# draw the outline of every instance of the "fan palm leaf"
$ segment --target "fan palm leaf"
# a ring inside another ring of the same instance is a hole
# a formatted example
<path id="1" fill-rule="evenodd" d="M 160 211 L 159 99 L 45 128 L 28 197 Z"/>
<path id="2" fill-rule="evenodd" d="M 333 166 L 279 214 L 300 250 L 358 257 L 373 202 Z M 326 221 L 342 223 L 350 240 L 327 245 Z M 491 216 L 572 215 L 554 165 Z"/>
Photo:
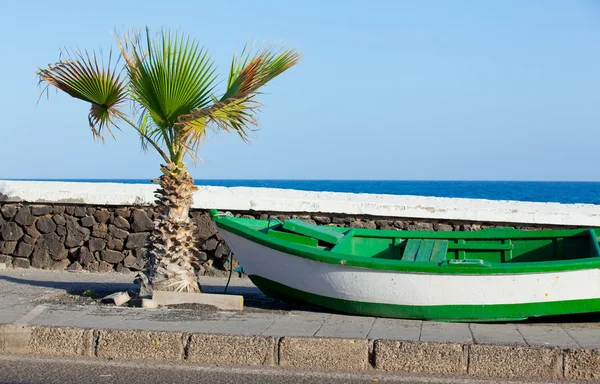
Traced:
<path id="1" fill-rule="evenodd" d="M 94 51 L 91 56 L 87 51 L 70 50 L 66 49 L 60 52 L 64 58 L 44 69 L 39 68 L 37 74 L 41 83 L 46 83 L 45 91 L 51 85 L 65 92 L 75 98 L 91 103 L 91 107 L 88 117 L 89 124 L 95 138 L 101 138 L 104 142 L 104 128 L 112 135 L 111 126 L 116 126 L 115 120 L 123 115 L 121 108 L 127 97 L 126 81 L 121 79 L 120 72 L 116 70 L 119 59 L 112 68 L 112 51 L 110 52 L 107 65 L 98 62 L 98 54 Z"/>
<path id="2" fill-rule="evenodd" d="M 247 141 L 248 133 L 257 123 L 255 113 L 261 104 L 255 100 L 260 88 L 279 75 L 298 63 L 301 57 L 300 53 L 292 49 L 280 47 L 273 45 L 258 50 L 255 54 L 245 46 L 240 55 L 233 58 L 230 69 L 226 92 L 218 99 L 213 96 L 213 104 L 207 107 L 196 109 L 187 114 L 180 117 L 178 121 L 187 126 L 186 137 L 194 149 L 206 133 L 205 129 L 201 130 L 194 129 L 194 125 L 199 121 L 214 125 L 219 129 L 229 132 L 236 132 L 243 140 Z"/>
<path id="3" fill-rule="evenodd" d="M 211 102 L 211 94 L 216 78 L 214 65 L 206 50 L 188 36 L 162 29 L 154 40 L 147 28 L 145 34 L 135 33 L 125 34 L 117 38 L 122 54 L 125 58 L 130 79 L 132 97 L 141 105 L 152 121 L 152 128 L 147 132 L 149 136 L 165 143 L 173 162 L 181 162 L 182 152 L 186 147 L 179 141 L 183 134 L 181 125 L 177 123 L 179 117 L 193 110 L 205 107 Z"/>

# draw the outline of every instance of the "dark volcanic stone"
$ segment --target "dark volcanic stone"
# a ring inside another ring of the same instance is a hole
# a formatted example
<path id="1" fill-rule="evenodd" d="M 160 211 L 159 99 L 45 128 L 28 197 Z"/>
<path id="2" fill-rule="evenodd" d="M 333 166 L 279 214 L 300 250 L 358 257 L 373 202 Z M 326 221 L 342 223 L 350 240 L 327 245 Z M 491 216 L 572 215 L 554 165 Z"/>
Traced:
<path id="1" fill-rule="evenodd" d="M 18 211 L 14 219 L 14 221 L 21 225 L 26 226 L 32 225 L 35 221 L 35 216 L 31 215 L 30 208 L 29 206 L 22 206 Z"/>
<path id="2" fill-rule="evenodd" d="M 107 210 L 103 209 L 99 209 L 95 211 L 94 217 L 98 223 L 105 223 L 109 220 L 110 216 L 110 214 Z"/>
<path id="3" fill-rule="evenodd" d="M 80 222 L 82 227 L 93 227 L 95 223 L 95 221 L 93 217 L 91 216 L 84 216 L 86 217 L 81 218 Z"/>
<path id="4" fill-rule="evenodd" d="M 32 245 L 27 243 L 22 240 L 18 245 L 15 254 L 15 256 L 24 257 L 26 258 L 30 256 L 33 251 L 33 247 Z"/>
<path id="5" fill-rule="evenodd" d="M 0 241 L 0 254 L 11 255 L 13 254 L 15 250 L 17 245 L 17 241 Z"/>
<path id="6" fill-rule="evenodd" d="M 210 238 L 203 243 L 201 247 L 202 250 L 212 251 L 216 249 L 217 248 L 218 242 L 215 238 Z"/>
<path id="7" fill-rule="evenodd" d="M 123 260 L 124 266 L 127 268 L 135 270 L 140 270 L 144 269 L 146 262 L 147 261 L 142 258 L 134 257 L 133 255 L 129 255 Z"/>
<path id="8" fill-rule="evenodd" d="M 108 242 L 107 243 L 107 248 L 113 250 L 122 251 L 124 246 L 124 244 L 123 240 L 115 238 L 110 238 Z"/>
<path id="9" fill-rule="evenodd" d="M 50 266 L 51 271 L 52 270 L 63 270 L 67 268 L 70 263 L 71 262 L 67 259 L 62 259 L 64 260 L 56 261 Z"/>
<path id="10" fill-rule="evenodd" d="M 109 272 L 113 271 L 113 266 L 110 264 L 104 261 L 101 261 L 98 266 L 98 272 Z"/>
<path id="11" fill-rule="evenodd" d="M 67 236 L 65 241 L 65 245 L 70 248 L 81 246 L 85 241 L 89 240 L 90 236 L 90 230 L 86 228 L 82 227 L 78 224 L 76 219 L 71 219 L 67 221 L 66 229 L 67 227 Z"/>
<path id="12" fill-rule="evenodd" d="M 33 245 L 35 243 L 35 239 L 28 235 L 24 235 L 22 239 L 22 241 L 28 244 Z"/>
<path id="13" fill-rule="evenodd" d="M 51 217 L 49 216 L 39 217 L 36 223 L 36 228 L 43 234 L 53 232 L 55 231 L 57 227 L 55 223 Z"/>
<path id="14" fill-rule="evenodd" d="M 80 247 L 78 251 L 78 254 L 77 259 L 79 263 L 85 266 L 86 266 L 93 262 L 94 258 L 92 254 L 88 248 L 84 247 Z"/>
<path id="15" fill-rule="evenodd" d="M 54 233 L 50 233 L 42 236 L 34 247 L 33 258 L 35 259 L 46 260 L 43 254 L 56 261 L 59 261 L 67 258 L 68 254 L 67 250 L 61 242 L 59 236 Z M 48 267 L 49 265 L 44 266 Z"/>
<path id="16" fill-rule="evenodd" d="M 65 206 L 61 205 L 55 205 L 53 208 L 53 213 L 61 215 L 65 213 Z"/>
<path id="17" fill-rule="evenodd" d="M 115 225 L 111 224 L 108 227 L 108 232 L 113 236 L 120 239 L 124 239 L 127 238 L 128 234 L 128 232 L 118 228 Z"/>
<path id="18" fill-rule="evenodd" d="M 196 228 L 194 232 L 194 237 L 199 240 L 204 241 L 208 239 L 219 232 L 214 222 L 210 218 L 209 213 L 192 213 L 192 220 L 195 224 Z"/>
<path id="19" fill-rule="evenodd" d="M 144 211 L 140 209 L 135 209 L 132 214 L 132 218 L 131 229 L 135 232 L 139 232 L 150 231 L 154 229 L 154 225 L 152 221 Z"/>
<path id="20" fill-rule="evenodd" d="M 12 265 L 12 261 L 13 259 L 11 256 L 0 254 L 0 263 L 5 263 L 7 267 L 10 267 Z"/>
<path id="21" fill-rule="evenodd" d="M 92 252 L 99 251 L 103 250 L 106 246 L 106 241 L 101 239 L 95 238 L 91 238 L 89 241 L 88 246 L 89 244 L 89 250 Z"/>
<path id="22" fill-rule="evenodd" d="M 6 241 L 13 241 L 18 240 L 24 235 L 23 231 L 16 223 L 12 222 L 6 222 L 0 226 L 0 238 Z"/>
<path id="23" fill-rule="evenodd" d="M 8 205 L 3 205 L 0 209 L 1 214 L 7 219 L 9 219 L 15 216 L 17 212 L 18 208 L 18 206 L 13 204 L 6 204 Z"/>
<path id="24" fill-rule="evenodd" d="M 23 258 L 19 258 L 15 257 L 14 259 L 13 257 L 13 267 L 16 268 L 30 268 L 30 261 L 27 259 Z"/>
<path id="25" fill-rule="evenodd" d="M 118 216 L 126 218 L 126 219 L 129 218 L 130 212 L 128 208 L 117 208 L 115 211 L 115 215 Z"/>
<path id="26" fill-rule="evenodd" d="M 65 208 L 65 212 L 69 215 L 73 215 L 74 213 L 75 207 L 71 206 L 66 206 Z"/>
<path id="27" fill-rule="evenodd" d="M 119 263 L 124 259 L 125 255 L 121 252 L 110 250 L 103 250 L 101 253 L 101 259 L 106 262 L 113 264 L 115 264 Z"/>
<path id="28" fill-rule="evenodd" d="M 80 218 L 85 216 L 86 214 L 86 207 L 80 206 L 76 206 L 72 214 L 74 216 Z"/>
<path id="29" fill-rule="evenodd" d="M 26 227 L 26 231 L 27 235 L 28 235 L 35 240 L 37 240 L 42 234 L 36 229 L 34 225 L 33 225 Z"/>
<path id="30" fill-rule="evenodd" d="M 131 249 L 144 247 L 147 243 L 147 239 L 150 234 L 147 232 L 143 232 L 139 233 L 135 233 L 129 234 L 129 235 L 127 239 L 126 245 L 125 245 L 127 249 Z"/>
<path id="31" fill-rule="evenodd" d="M 124 230 L 128 230 L 130 229 L 130 225 L 128 221 L 124 217 L 118 216 L 114 218 L 113 223 L 113 224 L 119 228 Z"/>
<path id="32" fill-rule="evenodd" d="M 313 216 L 312 219 L 318 224 L 324 225 L 332 223 L 331 222 L 331 218 L 326 216 Z"/>
<path id="33" fill-rule="evenodd" d="M 64 217 L 65 216 L 63 216 L 59 214 L 55 214 L 53 217 L 53 221 L 58 225 L 64 226 L 66 225 L 66 221 Z"/>
<path id="34" fill-rule="evenodd" d="M 52 213 L 53 209 L 52 206 L 42 205 L 34 205 L 32 206 L 31 207 L 31 214 L 35 216 L 40 216 Z"/>
<path id="35" fill-rule="evenodd" d="M 67 230 L 65 226 L 57 226 L 56 233 L 60 236 L 65 236 L 67 234 Z"/>
<path id="36" fill-rule="evenodd" d="M 108 228 L 106 224 L 101 223 L 93 225 L 92 234 L 92 236 L 100 238 L 106 238 L 108 232 Z"/>
<path id="37" fill-rule="evenodd" d="M 222 258 L 225 256 L 227 256 L 230 251 L 230 250 L 226 243 L 222 242 L 220 242 L 215 251 L 214 257 L 218 259 Z"/>
<path id="38" fill-rule="evenodd" d="M 198 258 L 199 263 L 203 264 L 204 263 L 208 260 L 208 256 L 206 252 L 198 251 L 199 252 L 195 252 L 195 256 Z"/>

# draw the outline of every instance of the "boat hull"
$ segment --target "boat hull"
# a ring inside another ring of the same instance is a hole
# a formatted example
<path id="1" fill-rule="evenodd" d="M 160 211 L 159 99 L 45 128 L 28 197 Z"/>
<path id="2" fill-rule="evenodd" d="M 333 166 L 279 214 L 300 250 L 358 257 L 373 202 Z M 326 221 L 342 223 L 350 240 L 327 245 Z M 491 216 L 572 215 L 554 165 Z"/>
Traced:
<path id="1" fill-rule="evenodd" d="M 301 301 L 347 313 L 384 317 L 443 320 L 448 321 L 495 321 L 520 320 L 532 317 L 581 313 L 600 312 L 600 269 L 596 268 L 541 273 L 505 274 L 443 274 L 377 270 L 325 263 L 289 254 L 263 245 L 219 227 L 220 232 L 255 285 L 266 294 L 279 299 Z"/>

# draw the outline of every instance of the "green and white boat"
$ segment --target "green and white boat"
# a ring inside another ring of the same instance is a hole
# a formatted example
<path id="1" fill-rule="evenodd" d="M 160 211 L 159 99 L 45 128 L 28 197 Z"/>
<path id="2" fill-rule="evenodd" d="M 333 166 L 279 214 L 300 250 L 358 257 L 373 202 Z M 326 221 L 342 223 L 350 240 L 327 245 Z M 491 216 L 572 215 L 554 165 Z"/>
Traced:
<path id="1" fill-rule="evenodd" d="M 596 229 L 546 230 L 486 229 L 474 232 L 403 231 L 341 228 L 315 225 L 294 219 L 283 222 L 230 217 L 211 212 L 219 231 L 254 284 L 267 295 L 278 299 L 300 301 L 348 313 L 373 316 L 451 321 L 498 321 L 521 320 L 532 317 L 581 313 L 600 312 L 600 249 Z"/>

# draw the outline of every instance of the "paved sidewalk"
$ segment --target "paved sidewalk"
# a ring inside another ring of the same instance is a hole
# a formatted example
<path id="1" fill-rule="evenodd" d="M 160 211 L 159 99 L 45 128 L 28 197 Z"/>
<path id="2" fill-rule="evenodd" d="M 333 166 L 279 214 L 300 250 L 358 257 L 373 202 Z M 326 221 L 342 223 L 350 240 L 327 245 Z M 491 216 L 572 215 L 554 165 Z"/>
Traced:
<path id="1" fill-rule="evenodd" d="M 218 311 L 209 307 L 192 309 L 174 308 L 145 309 L 88 304 L 77 301 L 77 296 L 87 290 L 106 294 L 122 290 L 134 291 L 133 276 L 113 273 L 96 274 L 31 270 L 0 270 L 0 323 L 14 323 L 36 325 L 130 330 L 137 329 L 156 331 L 179 331 L 204 333 L 277 336 L 294 336 L 362 339 L 379 339 L 477 344 L 491 344 L 572 348 L 600 348 L 600 315 L 561 317 L 561 323 L 547 323 L 548 319 L 524 323 L 484 324 L 450 323 L 366 317 L 332 313 L 324 309 L 306 306 L 300 307 L 277 302 L 266 297 L 247 279 L 232 278 L 228 293 L 244 295 L 245 301 L 245 310 L 241 312 Z M 204 291 L 222 293 L 227 279 L 204 277 L 202 281 Z M 74 293 L 67 297 L 66 292 Z"/>
<path id="2" fill-rule="evenodd" d="M 493 356 L 497 356 L 498 360 L 516 358 L 536 360 L 545 356 L 554 356 L 550 365 L 557 371 L 546 377 L 542 370 L 538 378 L 594 378 L 594 372 L 569 376 L 564 355 L 572 348 L 594 367 L 600 365 L 600 316 L 596 315 L 561 317 L 559 323 L 548 323 L 548 319 L 523 323 L 478 324 L 474 323 L 448 323 L 355 316 L 336 313 L 310 306 L 294 306 L 272 300 L 265 296 L 247 279 L 233 278 L 227 293 L 244 295 L 245 309 L 241 312 L 218 311 L 212 307 L 192 306 L 146 309 L 99 305 L 82 295 L 85 290 L 92 290 L 96 295 L 125 290 L 134 291 L 133 276 L 113 273 L 98 274 L 16 269 L 0 271 L 0 323 L 20 326 L 67 327 L 80 329 L 167 332 L 213 335 L 246 336 L 275 343 L 274 364 L 283 365 L 289 351 L 304 351 L 309 344 L 301 344 L 306 340 L 312 340 L 312 348 L 335 351 L 343 340 L 355 340 L 368 356 L 358 366 L 380 368 L 386 370 L 419 372 L 419 370 L 400 362 L 400 355 L 431 354 L 433 360 L 443 361 L 455 354 L 460 361 L 456 363 L 459 368 L 464 366 L 464 373 L 473 371 L 478 376 L 495 376 L 520 377 L 510 373 L 476 372 L 477 358 L 483 358 L 482 363 L 493 364 Z M 204 277 L 202 281 L 205 292 L 222 293 L 227 279 Z M 184 340 L 183 354 L 187 354 L 193 341 Z M 445 350 L 431 349 L 432 345 L 443 346 Z M 340 367 L 353 369 L 352 362 Z M 322 341 L 315 339 L 332 340 L 331 346 Z M 532 351 L 538 354 L 529 356 L 524 351 Z M 373 350 L 382 352 L 374 358 Z M 310 355 L 303 355 L 301 359 L 311 359 Z"/>

